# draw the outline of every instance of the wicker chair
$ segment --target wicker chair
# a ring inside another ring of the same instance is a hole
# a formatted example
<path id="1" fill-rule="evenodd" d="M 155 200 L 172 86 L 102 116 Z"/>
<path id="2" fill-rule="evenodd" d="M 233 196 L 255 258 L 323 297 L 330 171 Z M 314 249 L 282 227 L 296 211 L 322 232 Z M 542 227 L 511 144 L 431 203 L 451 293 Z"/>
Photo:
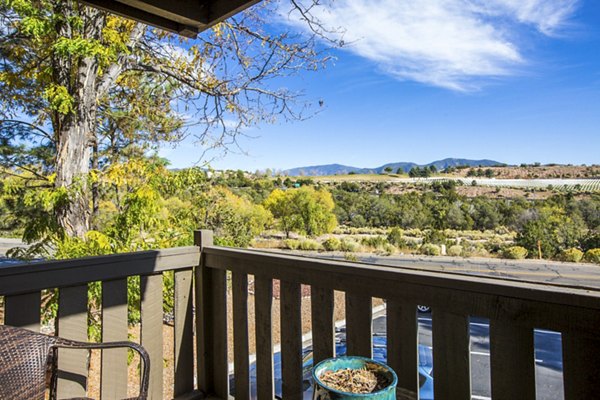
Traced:
<path id="1" fill-rule="evenodd" d="M 29 330 L 0 325 L 0 400 L 44 400 L 48 374 L 50 374 L 50 399 L 56 399 L 57 367 L 57 349 L 61 348 L 74 349 L 104 349 L 128 347 L 133 349 L 139 353 L 144 366 L 140 386 L 139 396 L 131 399 L 146 400 L 148 390 L 150 361 L 147 353 L 141 346 L 130 342 L 90 343 L 79 342 L 33 332 Z"/>

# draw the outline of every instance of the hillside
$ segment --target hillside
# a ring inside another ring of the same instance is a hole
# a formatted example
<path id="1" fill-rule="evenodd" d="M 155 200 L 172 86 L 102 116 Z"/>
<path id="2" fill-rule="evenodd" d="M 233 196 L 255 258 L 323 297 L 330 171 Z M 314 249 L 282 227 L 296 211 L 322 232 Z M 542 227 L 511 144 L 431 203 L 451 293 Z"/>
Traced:
<path id="1" fill-rule="evenodd" d="M 417 167 L 426 167 L 435 166 L 439 171 L 449 167 L 463 166 L 480 167 L 500 166 L 505 164 L 492 160 L 475 160 L 456 158 L 446 158 L 446 159 L 434 161 L 427 164 L 419 164 L 412 162 L 397 162 L 384 164 L 378 167 L 370 168 L 355 167 L 339 164 L 334 164 L 322 165 L 299 167 L 290 169 L 283 171 L 283 174 L 290 176 L 313 176 L 336 175 L 340 175 L 352 173 L 360 174 L 381 173 L 387 168 L 391 168 L 394 173 L 400 168 L 406 173 L 412 168 Z"/>

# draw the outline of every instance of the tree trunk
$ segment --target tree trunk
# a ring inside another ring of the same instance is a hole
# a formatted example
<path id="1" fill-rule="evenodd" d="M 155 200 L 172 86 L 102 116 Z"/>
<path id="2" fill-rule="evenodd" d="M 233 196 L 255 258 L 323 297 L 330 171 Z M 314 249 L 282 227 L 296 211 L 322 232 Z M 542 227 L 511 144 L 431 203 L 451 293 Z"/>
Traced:
<path id="1" fill-rule="evenodd" d="M 71 64 L 70 57 L 66 56 L 55 55 L 53 61 L 55 83 L 67 88 L 74 101 L 74 111 L 64 114 L 56 114 L 58 119 L 56 173 L 55 187 L 67 189 L 68 201 L 58 205 L 56 215 L 59 224 L 68 236 L 83 238 L 89 229 L 90 209 L 88 187 L 87 182 L 91 156 L 90 145 L 95 134 L 97 108 L 95 87 L 98 74 L 98 63 L 94 57 L 81 58 L 77 66 Z M 84 37 L 88 39 L 96 39 L 100 37 L 103 24 L 103 18 L 100 12 L 94 9 L 85 7 L 81 12 L 84 22 Z M 65 15 L 73 15 L 73 5 L 70 1 L 58 2 L 57 10 Z M 57 28 L 58 35 L 69 38 L 73 35 L 68 22 L 63 22 Z"/>

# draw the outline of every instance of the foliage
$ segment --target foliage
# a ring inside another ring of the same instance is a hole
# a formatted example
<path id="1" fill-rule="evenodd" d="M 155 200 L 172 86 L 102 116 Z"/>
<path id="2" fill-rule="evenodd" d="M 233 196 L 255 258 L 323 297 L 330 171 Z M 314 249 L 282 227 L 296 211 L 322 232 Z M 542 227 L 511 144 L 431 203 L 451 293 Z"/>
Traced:
<path id="1" fill-rule="evenodd" d="M 454 257 L 461 256 L 463 253 L 463 247 L 460 245 L 451 245 L 447 250 L 447 255 L 450 256 L 456 256 Z"/>
<path id="2" fill-rule="evenodd" d="M 336 251 L 340 249 L 341 244 L 340 240 L 336 237 L 330 237 L 328 238 L 322 242 L 322 247 L 327 251 Z"/>
<path id="3" fill-rule="evenodd" d="M 596 249 L 591 249 L 585 252 L 585 260 L 593 263 L 600 264 L 600 248 L 594 248 Z"/>
<path id="4" fill-rule="evenodd" d="M 420 248 L 419 250 L 421 254 L 432 256 L 439 256 L 441 253 L 441 249 L 439 245 L 428 243 L 424 243 Z"/>
<path id="5" fill-rule="evenodd" d="M 321 250 L 322 248 L 320 244 L 316 241 L 311 239 L 306 239 L 299 242 L 299 249 L 305 251 L 314 251 Z"/>
<path id="6" fill-rule="evenodd" d="M 583 259 L 584 253 L 580 250 L 576 248 L 569 248 L 571 249 L 566 249 L 562 251 L 559 255 L 559 260 L 567 262 L 572 262 L 576 263 L 581 261 Z"/>
<path id="7" fill-rule="evenodd" d="M 42 177 L 57 173 L 52 186 L 65 189 L 70 194 L 68 204 L 59 203 L 54 217 L 66 233 L 82 238 L 89 229 L 89 217 L 98 210 L 95 185 L 88 187 L 88 172 L 94 173 L 115 162 L 142 156 L 160 144 L 177 143 L 190 133 L 190 126 L 200 146 L 199 158 L 208 157 L 212 149 L 238 145 L 235 138 L 248 126 L 284 119 L 301 119 L 314 110 L 309 104 L 298 102 L 298 94 L 276 84 L 276 78 L 291 76 L 302 70 L 315 71 L 326 65 L 330 58 L 321 44 L 318 48 L 316 38 L 325 34 L 313 13 L 317 3 L 308 6 L 293 2 L 289 11 L 311 25 L 313 35 L 294 35 L 282 28 L 265 30 L 274 9 L 272 2 L 264 2 L 209 29 L 198 40 L 189 40 L 71 1 L 49 0 L 44 1 L 0 0 L 0 28 L 3 36 L 0 60 L 0 165 L 13 170 L 30 172 Z"/>
<path id="8" fill-rule="evenodd" d="M 300 241 L 296 239 L 285 239 L 284 242 L 285 247 L 291 250 L 295 250 L 299 249 L 300 245 Z"/>
<path id="9" fill-rule="evenodd" d="M 444 232 L 443 231 L 435 230 L 428 230 L 423 238 L 423 242 L 426 243 L 440 245 L 446 245 L 448 241 L 446 236 Z"/>
<path id="10" fill-rule="evenodd" d="M 577 246 L 579 240 L 583 238 L 585 234 L 585 225 L 581 219 L 575 215 L 572 217 L 567 215 L 564 210 L 558 207 L 547 207 L 537 210 L 523 226 L 516 238 L 516 244 L 527 249 L 531 257 L 538 256 L 540 248 L 543 257 L 550 258 L 554 257 L 563 250 Z"/>
<path id="11" fill-rule="evenodd" d="M 581 247 L 583 250 L 587 250 L 595 248 L 600 248 L 600 231 L 589 231 L 587 235 L 580 241 L 581 243 Z"/>
<path id="12" fill-rule="evenodd" d="M 340 250 L 344 252 L 357 252 L 361 251 L 361 247 L 360 244 L 353 240 L 347 239 L 342 239 L 340 243 Z"/>
<path id="13" fill-rule="evenodd" d="M 360 261 L 357 255 L 350 253 L 345 253 L 344 255 L 344 259 L 347 261 L 354 262 L 358 262 Z"/>
<path id="14" fill-rule="evenodd" d="M 527 257 L 528 251 L 526 248 L 519 246 L 511 246 L 504 249 L 503 250 L 501 254 L 502 254 L 503 258 L 512 259 L 523 259 Z"/>
<path id="15" fill-rule="evenodd" d="M 370 237 L 365 237 L 361 238 L 361 244 L 368 247 L 375 248 L 375 249 L 382 248 L 389 243 L 386 237 L 382 236 L 368 236 Z"/>
<path id="16" fill-rule="evenodd" d="M 288 237 L 290 232 L 294 231 L 306 234 L 310 236 L 333 232 L 337 224 L 335 216 L 333 213 L 334 205 L 333 199 L 330 193 L 324 189 L 318 189 L 308 186 L 304 186 L 297 189 L 288 189 L 284 191 L 279 189 L 275 189 L 264 202 L 265 208 L 269 209 L 278 222 L 280 228 L 285 232 Z"/>
<path id="17" fill-rule="evenodd" d="M 403 237 L 403 230 L 398 227 L 393 227 L 389 232 L 387 236 L 387 241 L 391 244 L 398 247 L 402 247 L 406 246 L 406 241 Z"/>

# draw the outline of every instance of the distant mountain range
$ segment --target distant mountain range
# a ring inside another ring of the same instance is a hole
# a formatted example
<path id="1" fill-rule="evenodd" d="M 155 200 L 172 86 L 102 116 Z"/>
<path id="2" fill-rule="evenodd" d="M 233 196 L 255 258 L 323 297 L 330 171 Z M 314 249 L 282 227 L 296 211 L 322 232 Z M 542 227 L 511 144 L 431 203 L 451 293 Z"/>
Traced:
<path id="1" fill-rule="evenodd" d="M 384 172 L 385 168 L 391 168 L 394 173 L 400 168 L 405 172 L 409 172 L 412 167 L 427 167 L 434 165 L 439 171 L 452 166 L 471 166 L 475 167 L 479 166 L 483 167 L 500 166 L 506 164 L 491 160 L 475 160 L 455 158 L 446 158 L 446 159 L 435 161 L 428 164 L 419 164 L 411 162 L 400 162 L 390 163 L 374 168 L 361 168 L 337 164 L 322 165 L 293 168 L 283 171 L 284 174 L 290 176 L 318 176 L 354 173 L 360 174 L 375 173 L 380 173 Z"/>

